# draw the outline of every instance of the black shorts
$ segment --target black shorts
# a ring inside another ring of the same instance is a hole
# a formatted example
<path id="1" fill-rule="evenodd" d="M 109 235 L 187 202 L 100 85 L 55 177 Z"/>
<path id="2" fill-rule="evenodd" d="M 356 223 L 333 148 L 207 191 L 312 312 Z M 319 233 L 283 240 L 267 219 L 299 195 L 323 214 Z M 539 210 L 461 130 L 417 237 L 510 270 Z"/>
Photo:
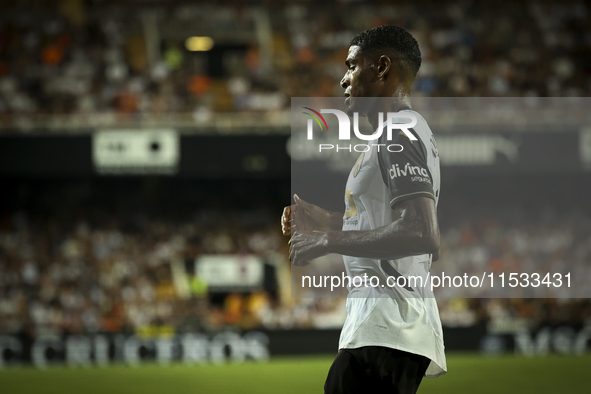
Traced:
<path id="1" fill-rule="evenodd" d="M 430 362 L 426 357 L 390 348 L 375 346 L 369 346 L 352 349 L 341 349 L 330 368 L 324 387 L 325 394 L 359 394 L 364 393 L 379 394 L 383 393 L 394 394 L 415 394 Z"/>

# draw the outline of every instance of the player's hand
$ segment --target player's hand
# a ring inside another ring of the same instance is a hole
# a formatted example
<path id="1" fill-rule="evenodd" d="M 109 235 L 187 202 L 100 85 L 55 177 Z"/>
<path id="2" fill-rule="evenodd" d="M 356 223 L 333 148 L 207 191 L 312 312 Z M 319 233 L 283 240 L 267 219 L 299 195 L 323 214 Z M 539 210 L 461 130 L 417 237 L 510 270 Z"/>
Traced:
<path id="1" fill-rule="evenodd" d="M 289 242 L 290 250 L 290 259 L 295 266 L 306 266 L 315 258 L 328 254 L 328 238 L 327 233 L 317 231 L 299 230 L 293 232 L 292 236 Z"/>
<path id="2" fill-rule="evenodd" d="M 331 225 L 331 212 L 303 200 L 295 193 L 294 198 L 296 204 L 291 206 L 292 210 L 292 225 L 291 231 L 303 230 L 322 231 L 328 231 L 332 230 Z"/>
<path id="3" fill-rule="evenodd" d="M 281 223 L 283 235 L 288 236 L 294 231 L 299 230 L 309 230 L 326 231 L 330 230 L 330 212 L 327 211 L 313 204 L 307 202 L 301 199 L 294 193 L 294 199 L 296 204 L 285 207 L 281 219 Z"/>
<path id="4" fill-rule="evenodd" d="M 291 235 L 292 217 L 292 208 L 295 206 L 291 205 L 293 206 L 286 206 L 283 211 L 283 213 L 281 217 L 281 222 L 282 232 L 284 236 L 288 236 Z"/>

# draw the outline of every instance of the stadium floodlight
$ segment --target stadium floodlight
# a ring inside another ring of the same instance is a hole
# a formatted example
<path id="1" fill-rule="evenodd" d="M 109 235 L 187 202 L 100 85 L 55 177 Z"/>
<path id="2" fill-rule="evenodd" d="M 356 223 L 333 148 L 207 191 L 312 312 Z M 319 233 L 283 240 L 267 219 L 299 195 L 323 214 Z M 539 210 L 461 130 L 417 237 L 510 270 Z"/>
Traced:
<path id="1" fill-rule="evenodd" d="M 185 42 L 185 46 L 187 50 L 192 51 L 208 51 L 212 49 L 214 45 L 214 41 L 211 37 L 203 36 L 194 36 L 188 38 Z"/>

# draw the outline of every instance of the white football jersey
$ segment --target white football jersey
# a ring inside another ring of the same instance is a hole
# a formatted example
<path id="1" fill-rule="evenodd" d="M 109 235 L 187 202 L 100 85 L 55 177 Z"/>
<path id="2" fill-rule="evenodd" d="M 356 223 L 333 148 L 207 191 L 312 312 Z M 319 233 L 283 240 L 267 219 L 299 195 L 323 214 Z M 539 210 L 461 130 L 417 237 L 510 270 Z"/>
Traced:
<path id="1" fill-rule="evenodd" d="M 343 256 L 347 274 L 350 278 L 366 276 L 379 278 L 379 285 L 350 286 L 347 302 L 347 318 L 340 336 L 339 349 L 367 346 L 384 346 L 424 356 L 432 360 L 424 376 L 436 377 L 447 371 L 441 322 L 433 292 L 426 284 L 433 256 L 425 254 L 392 260 L 381 260 Z M 411 113 L 417 118 L 417 124 L 410 131 L 419 139 L 413 141 L 401 131 L 394 129 L 391 142 L 387 140 L 385 130 L 379 141 L 380 145 L 373 145 L 369 151 L 362 153 L 350 173 L 347 182 L 345 196 L 346 211 L 343 220 L 343 231 L 370 230 L 390 224 L 395 220 L 393 208 L 400 201 L 421 196 L 432 198 L 437 203 L 439 197 L 440 179 L 439 156 L 433 135 L 425 120 L 415 111 L 409 109 L 397 112 L 394 123 L 408 123 L 409 119 L 403 115 Z M 393 279 L 401 276 L 414 277 L 416 281 L 397 281 L 404 286 L 390 286 Z M 385 148 L 392 144 L 391 151 L 400 150 L 399 146 L 403 147 L 402 152 L 391 152 Z M 418 276 L 423 279 L 423 287 L 417 280 Z"/>

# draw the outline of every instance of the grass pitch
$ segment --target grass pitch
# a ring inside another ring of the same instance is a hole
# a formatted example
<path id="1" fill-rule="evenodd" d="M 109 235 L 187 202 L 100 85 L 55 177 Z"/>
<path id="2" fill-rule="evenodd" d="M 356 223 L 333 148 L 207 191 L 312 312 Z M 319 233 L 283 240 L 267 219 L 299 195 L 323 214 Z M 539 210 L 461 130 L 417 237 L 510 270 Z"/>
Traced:
<path id="1" fill-rule="evenodd" d="M 71 393 L 98 394 L 139 393 L 143 394 L 182 393 L 223 394 L 227 393 L 258 394 L 322 393 L 323 384 L 333 356 L 276 358 L 267 363 L 255 363 L 191 366 L 175 364 L 168 366 L 146 365 L 137 368 L 120 365 L 106 367 L 79 368 L 55 367 L 44 370 L 39 370 L 28 367 L 17 369 L 0 370 L 0 394 L 64 394 Z M 449 354 L 448 359 L 448 374 L 436 379 L 425 379 L 419 390 L 420 394 L 497 393 L 591 393 L 591 355 L 578 356 L 554 356 L 531 358 L 509 356 L 487 357 L 471 354 Z"/>

